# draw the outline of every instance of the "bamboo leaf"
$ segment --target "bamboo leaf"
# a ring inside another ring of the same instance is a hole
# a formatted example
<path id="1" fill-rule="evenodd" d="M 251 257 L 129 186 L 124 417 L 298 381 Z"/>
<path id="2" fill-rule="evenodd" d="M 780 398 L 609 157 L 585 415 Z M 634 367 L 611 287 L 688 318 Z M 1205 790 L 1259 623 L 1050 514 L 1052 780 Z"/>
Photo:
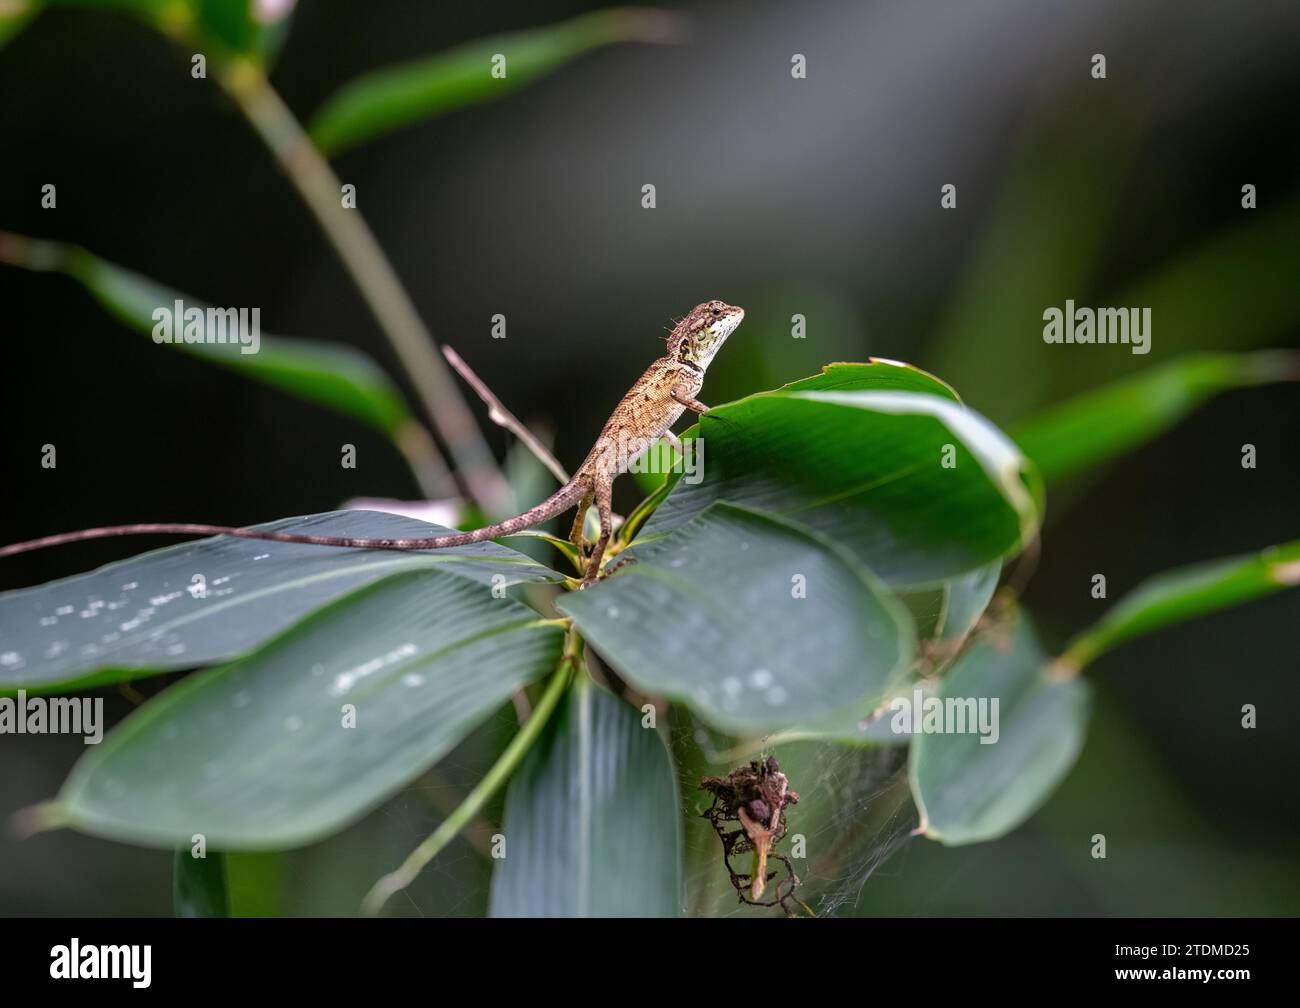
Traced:
<path id="1" fill-rule="evenodd" d="M 203 857 L 194 857 L 189 846 L 180 846 L 175 853 L 173 872 L 173 903 L 175 916 L 185 918 L 230 917 L 230 907 L 224 855 L 212 850 Z"/>
<path id="2" fill-rule="evenodd" d="M 560 629 L 513 600 L 495 597 L 477 581 L 441 569 L 399 573 L 339 599 L 240 661 L 184 679 L 142 706 L 82 757 L 42 819 L 105 837 L 144 845 L 170 847 L 201 833 L 210 848 L 229 850 L 279 849 L 308 843 L 351 823 L 433 764 L 517 689 L 554 669 L 564 637 Z"/>
<path id="3" fill-rule="evenodd" d="M 934 694 L 937 675 L 943 672 L 959 654 L 960 647 L 980 619 L 992 598 L 1000 575 L 1000 564 L 996 563 L 931 588 L 900 594 L 899 600 L 908 610 L 915 624 L 919 651 L 928 657 L 930 672 L 926 679 L 916 679 L 917 667 L 897 670 L 899 674 L 891 677 L 885 697 L 875 696 L 804 723 L 793 725 L 766 739 L 768 745 L 797 740 L 817 740 L 870 745 L 908 745 L 911 736 L 895 733 L 889 711 L 900 696 L 911 702 L 915 689 L 920 688 L 927 697 Z"/>
<path id="4" fill-rule="evenodd" d="M 1187 566 L 1160 574 L 1144 582 L 1117 603 L 1096 625 L 1075 638 L 1060 660 L 1063 670 L 1076 672 L 1105 652 L 1128 640 L 1201 615 L 1234 606 L 1264 595 L 1300 585 L 1300 540 L 1252 554 Z"/>
<path id="5" fill-rule="evenodd" d="M 1038 467 L 1045 481 L 1051 483 L 1103 463 L 1152 439 L 1173 426 L 1210 398 L 1228 390 L 1300 378 L 1300 355 L 1285 351 L 1262 351 L 1248 354 L 1190 354 L 1071 399 L 1011 428 L 1013 438 Z"/>
<path id="6" fill-rule="evenodd" d="M 119 14 L 134 18 L 165 34 L 183 37 L 193 37 L 195 41 L 212 47 L 215 55 L 238 54 L 248 56 L 263 56 L 282 42 L 293 8 L 293 1 L 257 5 L 254 0 L 7 0 L 32 13 L 43 8 L 75 8 L 89 11 Z"/>
<path id="7" fill-rule="evenodd" d="M 938 636 L 940 640 L 947 642 L 960 642 L 972 631 L 992 600 L 1001 572 L 1001 564 L 994 563 L 945 583 L 944 613 Z"/>
<path id="8" fill-rule="evenodd" d="M 498 862 L 492 881 L 490 913 L 498 917 L 666 917 L 680 914 L 682 902 L 682 833 L 677 786 L 667 748 L 655 729 L 643 726 L 641 713 L 584 678 L 571 689 L 567 702 L 511 781 L 504 816 L 505 858 Z"/>
<path id="9" fill-rule="evenodd" d="M 62 272 L 80 282 L 108 312 L 128 327 L 150 335 L 156 330 L 155 311 L 161 308 L 173 312 L 178 301 L 187 309 L 196 308 L 204 315 L 194 332 L 196 343 L 179 338 L 166 345 L 370 424 L 389 436 L 395 436 L 412 418 L 400 393 L 385 373 L 368 357 L 346 345 L 262 334 L 255 353 L 245 353 L 242 345 L 229 339 L 230 330 L 208 313 L 210 304 L 151 280 L 76 247 L 0 232 L 0 261 L 34 270 Z M 228 340 L 215 342 L 224 333 Z"/>
<path id="10" fill-rule="evenodd" d="M 820 373 L 782 386 L 781 392 L 824 391 L 902 391 L 935 395 L 955 401 L 961 401 L 955 390 L 944 381 L 914 365 L 883 358 L 870 358 L 868 362 L 837 362 L 825 365 Z"/>
<path id="11" fill-rule="evenodd" d="M 799 527 L 764 514 L 718 503 L 665 537 L 631 546 L 634 562 L 588 590 L 563 596 L 556 604 L 621 676 L 649 695 L 681 698 L 709 723 L 750 736 L 815 719 L 846 706 L 873 706 L 910 662 L 914 644 L 911 622 L 891 593 L 844 550 Z"/>
<path id="12" fill-rule="evenodd" d="M 325 153 L 336 154 L 359 143 L 425 119 L 508 94 L 542 79 L 588 51 L 617 42 L 669 42 L 677 31 L 678 17 L 668 12 L 642 8 L 614 8 L 593 12 L 543 28 L 483 38 L 426 58 L 373 71 L 345 85 L 329 99 L 312 120 L 308 132 Z M 504 64 L 494 76 L 494 59 L 504 57 Z"/>
<path id="13" fill-rule="evenodd" d="M 40 9 L 37 0 L 11 0 L 5 5 L 0 5 L 0 47 L 4 46 L 13 37 L 19 33 Z"/>
<path id="14" fill-rule="evenodd" d="M 279 0 L 273 3 L 259 3 L 255 0 L 189 0 L 193 7 L 197 27 L 204 37 L 215 40 L 231 52 L 255 57 L 277 48 L 283 41 L 294 6 L 294 0 Z"/>
<path id="15" fill-rule="evenodd" d="M 479 581 L 482 592 L 530 581 L 555 582 L 564 578 L 519 553 L 491 543 L 424 552 L 360 550 L 260 541 L 221 536 L 169 547 L 34 588 L 0 593 L 0 689 L 66 690 L 225 661 L 243 655 L 329 601 L 390 574 L 410 570 L 447 570 Z M 425 537 L 448 531 L 442 527 L 382 512 L 343 511 L 277 521 L 255 527 L 346 536 Z"/>
<path id="16" fill-rule="evenodd" d="M 647 523 L 641 538 L 651 539 L 689 520 L 717 499 L 788 518 L 847 547 L 876 574 L 896 589 L 935 584 L 973 571 L 1016 551 L 1035 534 L 1041 510 L 1041 488 L 1031 464 L 1000 431 L 979 415 L 947 397 L 904 391 L 776 391 L 751 396 L 709 411 L 699 424 L 706 450 L 701 481 L 691 484 L 681 478 Z"/>
<path id="17" fill-rule="evenodd" d="M 1079 679 L 1061 679 L 1049 673 L 1047 661 L 1026 616 L 1021 613 L 1012 629 L 983 636 L 953 665 L 930 702 L 953 712 L 940 733 L 923 730 L 913 736 L 908 775 L 926 836 L 950 845 L 987 841 L 1005 835 L 1025 821 L 1045 802 L 1072 766 L 1083 745 L 1091 699 L 1090 685 Z M 992 732 L 982 732 L 976 720 L 980 703 L 991 716 Z M 916 722 L 926 715 L 912 704 L 913 731 L 926 726 Z M 958 712 L 965 721 L 959 728 L 954 719 Z"/>

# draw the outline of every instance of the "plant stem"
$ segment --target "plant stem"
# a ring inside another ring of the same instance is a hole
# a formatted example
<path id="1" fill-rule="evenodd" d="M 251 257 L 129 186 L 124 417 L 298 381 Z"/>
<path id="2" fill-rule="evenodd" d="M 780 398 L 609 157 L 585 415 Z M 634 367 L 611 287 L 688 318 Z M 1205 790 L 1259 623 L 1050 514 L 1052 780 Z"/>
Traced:
<path id="1" fill-rule="evenodd" d="M 510 508 L 511 492 L 463 396 L 436 352 L 436 346 L 383 251 L 358 210 L 343 208 L 340 181 L 258 65 L 237 58 L 221 65 L 217 77 L 284 170 L 332 244 L 411 379 L 437 431 L 454 460 L 468 495 L 495 518 Z"/>
<path id="2" fill-rule="evenodd" d="M 554 476 L 561 485 L 569 483 L 570 477 L 562 465 L 538 438 L 502 404 L 500 400 L 465 362 L 456 351 L 449 346 L 443 346 L 442 351 L 445 358 L 461 377 L 479 396 L 489 410 L 489 418 L 500 426 L 513 433 Z"/>
<path id="3" fill-rule="evenodd" d="M 372 888 L 363 901 L 362 912 L 365 916 L 376 916 L 389 898 L 413 882 L 420 872 L 479 812 L 496 791 L 507 782 L 532 745 L 538 739 L 573 677 L 579 661 L 567 646 L 565 654 L 528 720 L 519 730 L 493 766 L 459 806 L 428 838 L 415 848 L 399 868 L 381 878 Z"/>

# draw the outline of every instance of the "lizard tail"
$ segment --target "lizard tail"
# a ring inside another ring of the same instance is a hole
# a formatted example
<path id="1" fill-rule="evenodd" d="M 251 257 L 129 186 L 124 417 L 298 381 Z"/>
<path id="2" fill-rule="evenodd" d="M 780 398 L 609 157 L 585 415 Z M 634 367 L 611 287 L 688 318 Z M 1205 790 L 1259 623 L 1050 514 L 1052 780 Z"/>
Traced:
<path id="1" fill-rule="evenodd" d="M 559 514 L 578 503 L 585 487 L 577 480 L 573 480 L 544 501 L 519 515 L 482 528 L 421 539 L 363 538 L 304 534 L 194 523 L 144 523 L 93 528 L 53 535 L 0 547 L 0 558 L 80 541 L 126 535 L 148 534 L 175 535 L 226 535 L 248 539 L 362 549 L 411 550 L 437 549 L 472 544 L 523 531 Z"/>

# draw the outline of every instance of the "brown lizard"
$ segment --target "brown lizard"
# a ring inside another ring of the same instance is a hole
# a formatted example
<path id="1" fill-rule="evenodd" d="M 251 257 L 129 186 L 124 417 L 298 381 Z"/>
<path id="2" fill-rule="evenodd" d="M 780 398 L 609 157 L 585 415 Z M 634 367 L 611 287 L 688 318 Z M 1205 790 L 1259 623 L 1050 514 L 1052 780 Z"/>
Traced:
<path id="1" fill-rule="evenodd" d="M 706 369 L 723 344 L 744 318 L 744 309 L 715 300 L 696 305 L 671 331 L 664 356 L 653 362 L 622 399 L 603 428 L 595 445 L 572 479 L 543 502 L 517 516 L 475 530 L 419 539 L 358 538 L 301 534 L 192 523 L 149 523 L 93 528 L 0 547 L 0 557 L 83 540 L 130 534 L 226 535 L 242 538 L 361 549 L 420 550 L 461 546 L 515 534 L 544 522 L 578 505 L 570 539 L 584 556 L 588 544 L 584 534 L 585 515 L 594 502 L 599 518 L 599 535 L 584 566 L 583 588 L 600 576 L 602 560 L 612 532 L 612 489 L 615 478 L 627 470 L 632 461 L 666 435 L 672 438 L 670 428 L 686 409 L 701 415 L 709 409 L 697 399 Z"/>

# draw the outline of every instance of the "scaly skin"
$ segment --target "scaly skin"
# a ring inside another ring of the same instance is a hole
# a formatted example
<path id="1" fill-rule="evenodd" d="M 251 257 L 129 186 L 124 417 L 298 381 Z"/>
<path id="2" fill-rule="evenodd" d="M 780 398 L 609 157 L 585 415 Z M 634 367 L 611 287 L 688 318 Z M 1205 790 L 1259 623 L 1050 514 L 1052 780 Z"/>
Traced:
<path id="1" fill-rule="evenodd" d="M 40 538 L 0 548 L 0 558 L 46 547 L 90 539 L 133 534 L 229 535 L 242 538 L 348 548 L 403 550 L 436 549 L 466 545 L 518 533 L 542 523 L 578 505 L 571 540 L 584 553 L 588 544 L 583 533 L 585 514 L 594 502 L 599 516 L 600 534 L 585 565 L 584 588 L 600 575 L 602 560 L 612 533 L 612 491 L 614 480 L 627 470 L 632 461 L 666 434 L 686 409 L 701 415 L 709 408 L 696 399 L 709 363 L 744 318 L 743 309 L 713 300 L 697 306 L 680 321 L 669 336 L 665 355 L 651 364 L 616 407 L 591 452 L 571 480 L 545 501 L 519 515 L 476 530 L 421 539 L 355 538 L 301 534 L 192 523 L 155 523 L 102 527 Z"/>

